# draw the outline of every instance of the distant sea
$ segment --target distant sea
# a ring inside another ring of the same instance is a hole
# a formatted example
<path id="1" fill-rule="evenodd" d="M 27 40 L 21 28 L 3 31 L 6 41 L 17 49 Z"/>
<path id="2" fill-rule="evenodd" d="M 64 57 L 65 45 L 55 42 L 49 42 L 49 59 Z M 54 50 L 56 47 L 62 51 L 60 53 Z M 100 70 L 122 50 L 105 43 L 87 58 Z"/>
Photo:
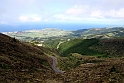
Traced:
<path id="1" fill-rule="evenodd" d="M 116 25 L 104 24 L 96 24 L 82 23 L 43 23 L 41 24 L 26 24 L 12 25 L 0 25 L 0 32 L 8 32 L 19 31 L 30 30 L 37 29 L 35 30 L 40 30 L 46 28 L 56 28 L 64 30 L 72 30 L 70 31 L 74 30 L 83 29 L 95 28 L 99 28 L 112 27 L 124 27 L 120 25 Z"/>

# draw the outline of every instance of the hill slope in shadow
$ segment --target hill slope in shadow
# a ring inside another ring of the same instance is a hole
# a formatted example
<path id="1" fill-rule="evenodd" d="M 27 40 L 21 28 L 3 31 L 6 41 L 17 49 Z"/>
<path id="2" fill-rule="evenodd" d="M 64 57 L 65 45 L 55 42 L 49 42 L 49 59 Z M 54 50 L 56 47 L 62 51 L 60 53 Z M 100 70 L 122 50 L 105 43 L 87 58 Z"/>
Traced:
<path id="1" fill-rule="evenodd" d="M 34 47 L 30 45 L 28 45 L 8 36 L 1 34 L 0 35 L 0 83 L 23 83 L 32 82 L 30 83 L 39 82 L 45 82 L 46 79 L 52 79 L 53 72 L 48 62 L 48 56 L 44 54 L 44 50 L 40 49 L 36 47 Z"/>

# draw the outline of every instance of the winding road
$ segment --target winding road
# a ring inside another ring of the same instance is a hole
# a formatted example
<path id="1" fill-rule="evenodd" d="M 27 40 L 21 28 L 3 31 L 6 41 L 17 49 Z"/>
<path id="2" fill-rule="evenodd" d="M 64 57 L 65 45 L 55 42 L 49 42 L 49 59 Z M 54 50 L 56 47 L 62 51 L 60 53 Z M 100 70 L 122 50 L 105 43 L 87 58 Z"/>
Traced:
<path id="1" fill-rule="evenodd" d="M 64 73 L 65 71 L 60 70 L 56 68 L 57 60 L 54 56 L 50 56 L 53 61 L 52 69 L 57 73 Z"/>

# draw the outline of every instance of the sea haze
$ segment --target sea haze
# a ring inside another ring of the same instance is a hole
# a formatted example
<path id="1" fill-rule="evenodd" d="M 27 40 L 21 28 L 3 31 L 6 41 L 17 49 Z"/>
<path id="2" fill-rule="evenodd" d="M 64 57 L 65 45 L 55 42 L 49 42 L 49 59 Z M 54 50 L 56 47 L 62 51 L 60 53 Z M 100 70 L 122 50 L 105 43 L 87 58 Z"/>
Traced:
<path id="1" fill-rule="evenodd" d="M 4 24 L 0 25 L 0 32 L 8 32 L 19 31 L 30 30 L 37 29 L 35 30 L 40 30 L 46 28 L 56 28 L 64 30 L 74 30 L 83 29 L 94 28 L 98 28 L 113 27 L 119 27 L 123 25 L 116 25 L 102 24 L 97 24 L 83 23 L 46 23 L 38 24 L 34 24 L 26 23 L 28 24 L 24 23 L 26 24 L 22 24 L 10 25 L 2 25 Z"/>

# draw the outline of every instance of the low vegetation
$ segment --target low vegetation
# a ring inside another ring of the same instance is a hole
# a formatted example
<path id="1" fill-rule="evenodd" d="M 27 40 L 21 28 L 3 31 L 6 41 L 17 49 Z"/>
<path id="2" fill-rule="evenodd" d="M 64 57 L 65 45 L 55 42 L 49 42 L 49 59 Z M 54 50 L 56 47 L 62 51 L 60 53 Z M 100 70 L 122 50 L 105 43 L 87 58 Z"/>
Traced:
<path id="1" fill-rule="evenodd" d="M 62 56 L 67 56 L 72 53 L 78 53 L 84 55 L 96 55 L 103 54 L 105 53 L 98 52 L 92 49 L 90 49 L 90 47 L 99 43 L 99 40 L 97 39 L 75 39 L 70 41 L 69 41 L 62 44 L 61 44 L 59 49 L 62 54 Z"/>
<path id="2" fill-rule="evenodd" d="M 14 38 L 12 38 L 8 36 L 1 34 L 0 35 L 0 40 L 1 38 L 0 43 L 0 83 L 18 83 L 18 82 L 22 83 L 33 82 L 33 83 L 39 80 L 39 77 L 43 79 L 41 79 L 40 80 L 41 82 L 44 81 L 45 78 L 46 80 L 46 76 L 51 76 L 52 77 L 50 73 L 52 72 L 52 70 L 47 60 L 48 58 L 48 56 L 44 54 L 44 51 L 36 47 L 22 43 Z M 38 73 L 39 72 L 41 73 Z M 48 79 L 49 77 L 47 78 Z"/>
<path id="3" fill-rule="evenodd" d="M 107 53 L 108 56 L 109 54 L 111 58 L 112 56 L 116 57 L 120 57 L 124 56 L 124 39 L 103 39 L 105 40 L 100 40 L 100 42 L 96 45 L 95 45 L 90 48 L 93 49 L 99 52 Z"/>
<path id="4" fill-rule="evenodd" d="M 8 36 L 1 34 L 0 35 L 0 66 L 0 83 L 124 83 L 124 40 L 123 36 L 119 37 L 117 33 L 119 33 L 123 32 L 120 28 L 116 28 L 112 29 L 102 28 L 104 29 L 97 29 L 81 30 L 71 33 L 71 35 L 69 34 L 70 32 L 63 36 L 62 35 L 58 37 L 41 38 L 37 37 L 35 38 L 29 37 L 28 40 L 32 40 L 27 43 L 21 42 L 14 37 L 12 38 Z M 54 72 L 51 67 L 52 63 L 51 59 L 47 56 L 51 56 L 51 55 L 57 58 L 58 63 L 57 67 L 62 70 L 66 72 L 62 74 L 58 73 Z M 99 31 L 97 35 L 101 33 L 106 37 L 105 35 L 107 35 L 107 37 L 118 36 L 118 38 L 114 37 L 112 37 L 116 39 L 111 39 L 100 37 L 96 37 L 96 35 L 94 35 L 95 31 Z M 94 31 L 91 35 L 85 34 L 83 33 L 90 33 L 90 31 Z M 35 44 L 42 44 L 45 46 L 39 46 L 39 47 Z M 57 30 L 53 29 L 53 33 Z M 32 31 L 27 31 L 31 34 Z M 111 32 L 106 31 L 108 30 L 111 31 Z M 60 45 L 58 43 L 62 42 Z M 57 50 L 57 48 L 58 44 L 59 46 Z M 19 33 L 17 34 L 21 34 L 23 33 Z M 58 32 L 61 31 L 60 29 Z M 119 32 L 117 32 L 118 29 Z M 76 33 L 79 32 L 79 34 Z M 35 36 L 34 33 L 33 36 Z M 99 30 L 104 30 L 102 31 Z M 26 31 L 25 34 L 26 36 Z M 89 38 L 87 39 L 84 38 Z"/>
<path id="5" fill-rule="evenodd" d="M 68 56 L 72 53 L 78 53 L 84 55 L 89 55 L 96 56 L 100 58 L 101 57 L 119 57 L 124 56 L 124 39 L 120 38 L 122 39 L 101 39 L 103 40 L 96 39 L 92 38 L 94 39 L 75 39 L 61 44 L 59 49 L 61 53 L 61 56 Z"/>

